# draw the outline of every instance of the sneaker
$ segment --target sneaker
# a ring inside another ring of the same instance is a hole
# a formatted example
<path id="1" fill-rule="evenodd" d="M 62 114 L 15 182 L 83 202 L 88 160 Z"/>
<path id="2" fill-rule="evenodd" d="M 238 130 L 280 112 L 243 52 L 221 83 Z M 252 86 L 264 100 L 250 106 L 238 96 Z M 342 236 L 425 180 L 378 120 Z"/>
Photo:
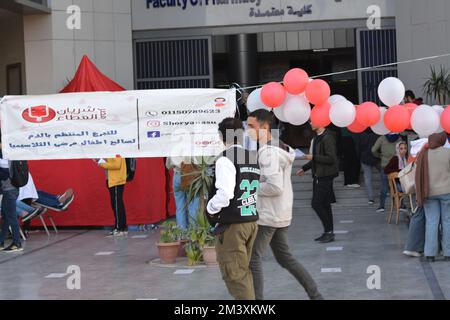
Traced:
<path id="1" fill-rule="evenodd" d="M 403 250 L 403 254 L 410 257 L 418 257 L 416 258 L 422 257 L 422 254 L 418 252 L 405 250 L 404 252 Z"/>
<path id="2" fill-rule="evenodd" d="M 74 194 L 73 193 L 69 196 L 71 197 L 63 198 L 62 197 L 59 201 L 61 202 L 61 210 L 63 211 L 67 210 L 68 206 L 73 202 L 74 198 Z M 64 199 L 64 201 L 61 200 Z"/>
<path id="3" fill-rule="evenodd" d="M 107 236 L 108 237 L 113 237 L 118 235 L 119 231 L 117 229 L 113 229 Z"/>
<path id="4" fill-rule="evenodd" d="M 72 202 L 74 199 L 74 193 L 72 189 L 68 189 L 61 195 L 57 196 L 60 206 L 56 209 L 63 211 L 65 211 Z"/>
<path id="5" fill-rule="evenodd" d="M 317 241 L 320 243 L 329 243 L 335 241 L 335 234 L 333 233 L 326 233 L 324 237 L 320 240 Z"/>
<path id="6" fill-rule="evenodd" d="M 29 213 L 26 215 L 22 217 L 22 222 L 25 222 L 30 220 L 41 214 L 42 214 L 43 208 L 41 207 L 37 207 L 33 212 Z"/>
<path id="7" fill-rule="evenodd" d="M 4 243 L 0 243 L 0 251 L 3 251 L 5 248 Z"/>
<path id="8" fill-rule="evenodd" d="M 349 188 L 355 189 L 360 188 L 360 185 L 358 184 L 350 184 L 346 186 Z"/>
<path id="9" fill-rule="evenodd" d="M 126 237 L 128 235 L 128 231 L 119 231 L 114 235 L 117 237 Z"/>
<path id="10" fill-rule="evenodd" d="M 326 235 L 326 233 L 323 233 L 321 236 L 313 240 L 316 241 L 321 241 Z"/>
<path id="11" fill-rule="evenodd" d="M 13 243 L 14 244 L 12 244 L 6 248 L 3 249 L 3 252 L 12 253 L 19 252 L 23 251 L 23 247 L 21 245 L 17 245 Z"/>
<path id="12" fill-rule="evenodd" d="M 58 200 L 62 203 L 66 202 L 67 200 L 67 199 L 71 198 L 74 194 L 73 189 L 70 189 L 66 190 L 63 194 L 58 196 Z"/>
<path id="13" fill-rule="evenodd" d="M 375 201 L 371 200 L 369 200 L 368 204 L 370 205 L 374 205 L 375 203 Z"/>
<path id="14" fill-rule="evenodd" d="M 385 212 L 385 208 L 380 207 L 381 208 L 379 208 L 375 211 L 380 213 Z"/>

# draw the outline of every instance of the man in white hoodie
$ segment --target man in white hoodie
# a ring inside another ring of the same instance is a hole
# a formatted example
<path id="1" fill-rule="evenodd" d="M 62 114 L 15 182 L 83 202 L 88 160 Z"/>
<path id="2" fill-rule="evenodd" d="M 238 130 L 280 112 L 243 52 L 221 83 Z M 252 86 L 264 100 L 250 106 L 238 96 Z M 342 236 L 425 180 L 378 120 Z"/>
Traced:
<path id="1" fill-rule="evenodd" d="M 260 185 L 258 193 L 257 210 L 259 215 L 257 236 L 254 245 L 250 266 L 253 276 L 256 300 L 263 300 L 263 283 L 262 258 L 270 245 L 276 260 L 281 266 L 289 271 L 305 289 L 310 299 L 323 299 L 319 292 L 316 284 L 309 273 L 295 258 L 289 250 L 288 241 L 288 228 L 291 224 L 293 203 L 293 194 L 291 178 L 293 163 L 295 159 L 295 151 L 278 140 L 273 140 L 271 132 L 273 120 L 273 115 L 265 110 L 257 110 L 250 114 L 248 120 L 248 134 L 259 143 L 258 160 L 261 171 Z"/>

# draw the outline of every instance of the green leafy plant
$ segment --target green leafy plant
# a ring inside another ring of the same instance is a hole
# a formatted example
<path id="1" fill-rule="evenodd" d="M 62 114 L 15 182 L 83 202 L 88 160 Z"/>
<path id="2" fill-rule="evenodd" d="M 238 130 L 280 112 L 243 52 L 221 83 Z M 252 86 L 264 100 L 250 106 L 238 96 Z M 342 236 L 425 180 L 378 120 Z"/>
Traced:
<path id="1" fill-rule="evenodd" d="M 439 71 L 433 66 L 430 67 L 431 74 L 426 80 L 423 86 L 423 91 L 429 98 L 437 100 L 441 105 L 445 105 L 449 96 L 450 98 L 450 72 L 448 69 L 441 65 Z"/>
<path id="2" fill-rule="evenodd" d="M 213 246 L 215 239 L 210 230 L 210 226 L 205 214 L 206 201 L 208 194 L 213 182 L 213 169 L 214 157 L 199 157 L 196 162 L 195 170 L 185 175 L 192 175 L 195 177 L 192 182 L 187 193 L 187 205 L 196 198 L 199 197 L 199 206 L 197 214 L 196 221 L 189 226 L 187 233 L 188 244 L 186 246 L 186 252 L 189 265 L 195 265 L 201 262 L 202 258 L 202 248 L 205 246 Z"/>
<path id="3" fill-rule="evenodd" d="M 182 231 L 177 225 L 174 221 L 167 221 L 162 224 L 162 229 L 160 233 L 160 243 L 174 243 L 178 241 L 179 241 L 182 235 Z"/>

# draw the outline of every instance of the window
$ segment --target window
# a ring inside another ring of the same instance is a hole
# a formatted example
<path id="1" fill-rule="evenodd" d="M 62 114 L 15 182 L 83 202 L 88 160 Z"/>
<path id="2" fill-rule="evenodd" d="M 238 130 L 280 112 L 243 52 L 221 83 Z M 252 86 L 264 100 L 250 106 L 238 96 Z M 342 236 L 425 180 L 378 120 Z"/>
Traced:
<path id="1" fill-rule="evenodd" d="M 7 73 L 7 95 L 19 95 L 23 94 L 22 89 L 22 68 L 20 63 L 16 64 L 14 64 L 8 65 L 6 69 Z"/>

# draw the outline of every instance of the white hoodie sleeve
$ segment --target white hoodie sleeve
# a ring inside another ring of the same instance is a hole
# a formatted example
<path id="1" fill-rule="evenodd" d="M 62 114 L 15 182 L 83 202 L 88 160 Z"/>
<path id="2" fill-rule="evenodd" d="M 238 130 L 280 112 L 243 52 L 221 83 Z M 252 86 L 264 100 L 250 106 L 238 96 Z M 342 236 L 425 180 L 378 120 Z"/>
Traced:
<path id="1" fill-rule="evenodd" d="M 284 179 L 284 174 L 281 162 L 280 155 L 276 149 L 277 148 L 267 147 L 260 151 L 259 156 L 259 163 L 261 172 L 260 187 L 258 192 L 258 196 L 274 197 L 279 196 L 283 193 Z"/>
<path id="2" fill-rule="evenodd" d="M 236 170 L 234 165 L 227 157 L 222 157 L 217 160 L 215 167 L 216 181 L 215 186 L 217 189 L 216 193 L 207 204 L 207 212 L 210 214 L 216 214 L 220 212 L 222 208 L 228 207 L 230 203 L 230 200 L 234 198 L 234 191 L 236 183 Z"/>

